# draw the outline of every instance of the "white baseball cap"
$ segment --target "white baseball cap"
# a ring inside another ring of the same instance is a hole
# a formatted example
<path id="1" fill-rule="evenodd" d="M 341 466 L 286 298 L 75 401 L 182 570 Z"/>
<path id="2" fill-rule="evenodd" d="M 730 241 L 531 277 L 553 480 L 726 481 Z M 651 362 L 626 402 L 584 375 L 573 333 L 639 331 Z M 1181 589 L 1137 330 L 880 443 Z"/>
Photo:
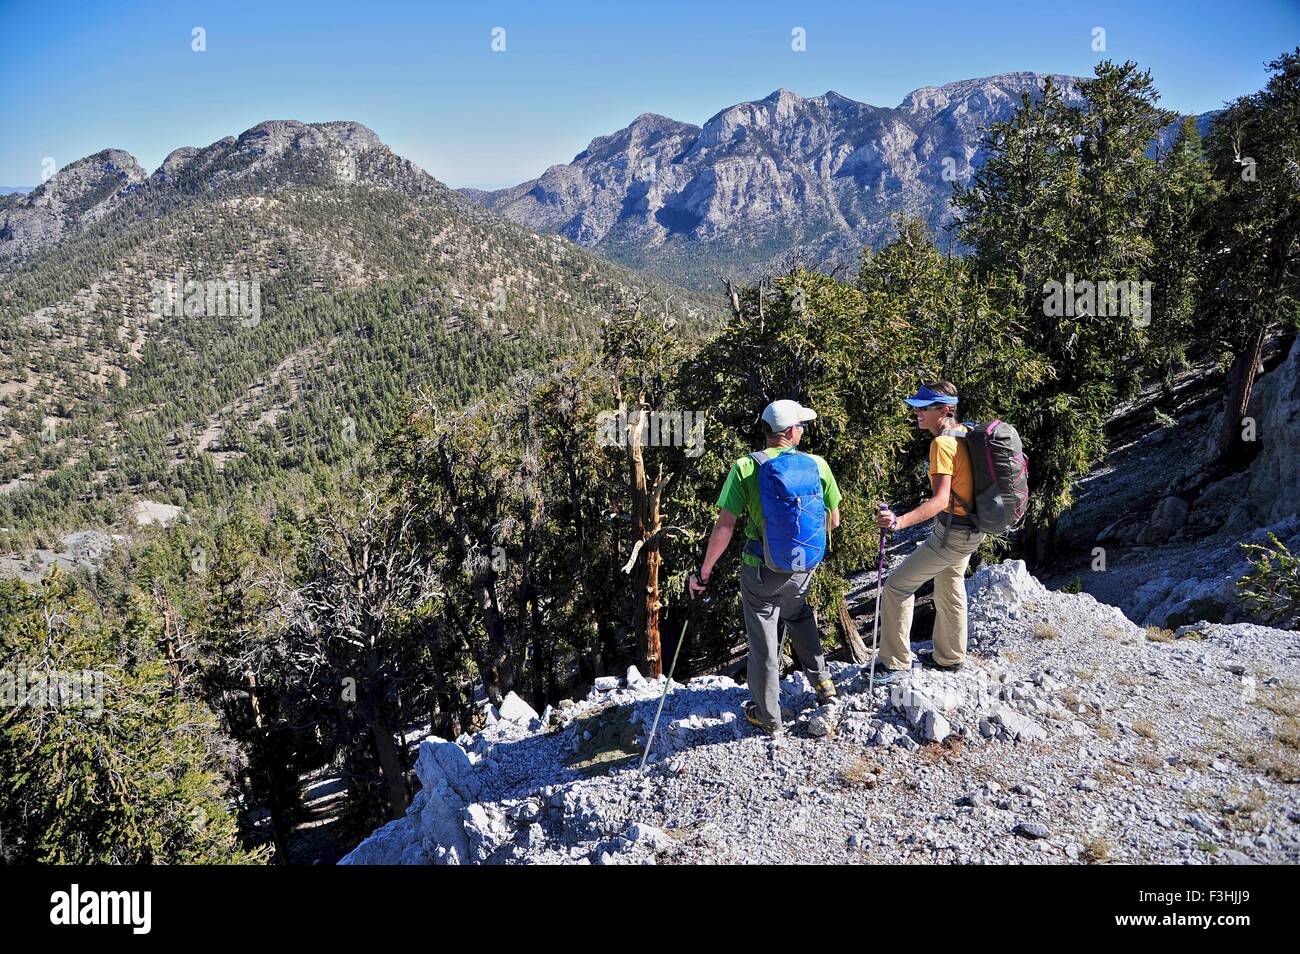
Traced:
<path id="1" fill-rule="evenodd" d="M 773 432 L 781 432 L 792 426 L 805 423 L 818 417 L 816 412 L 792 400 L 778 400 L 769 404 L 765 409 L 762 415 L 763 420 Z"/>

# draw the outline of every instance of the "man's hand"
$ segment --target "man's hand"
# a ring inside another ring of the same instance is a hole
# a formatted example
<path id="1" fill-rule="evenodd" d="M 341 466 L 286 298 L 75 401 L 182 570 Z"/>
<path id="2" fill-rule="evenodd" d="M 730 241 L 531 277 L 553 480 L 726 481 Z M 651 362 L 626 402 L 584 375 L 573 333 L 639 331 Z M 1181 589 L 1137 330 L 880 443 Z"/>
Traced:
<path id="1" fill-rule="evenodd" d="M 688 581 L 688 588 L 692 599 L 705 591 L 715 564 L 725 551 L 731 539 L 736 524 L 737 516 L 720 508 L 707 546 L 703 561 L 698 572 L 692 574 Z"/>
<path id="2" fill-rule="evenodd" d="M 879 512 L 877 524 L 879 528 L 889 530 L 898 529 L 898 516 L 888 509 L 883 509 Z"/>

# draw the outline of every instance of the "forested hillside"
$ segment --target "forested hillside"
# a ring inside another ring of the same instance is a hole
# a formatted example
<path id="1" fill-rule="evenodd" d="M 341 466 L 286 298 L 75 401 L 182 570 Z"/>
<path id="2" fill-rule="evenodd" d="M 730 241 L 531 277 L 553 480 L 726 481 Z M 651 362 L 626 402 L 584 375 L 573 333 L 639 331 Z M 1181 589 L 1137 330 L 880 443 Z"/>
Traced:
<path id="1" fill-rule="evenodd" d="M 482 212 L 378 145 L 351 161 L 370 160 L 371 175 L 321 173 L 322 157 L 306 149 L 252 166 L 230 139 L 179 162 L 170 156 L 161 171 L 72 238 L 9 265 L 0 307 L 5 342 L 0 353 L 0 524 L 16 534 L 110 524 L 120 519 L 131 499 L 146 497 L 180 505 L 228 499 L 233 489 L 345 459 L 353 446 L 368 444 L 394 421 L 401 397 L 419 390 L 465 402 L 511 375 L 592 340 L 600 318 L 622 301 L 668 302 L 671 290 L 600 261 L 562 240 L 539 237 Z M 161 304 L 157 284 L 190 282 L 257 282 L 257 314 L 191 313 Z M 700 304 L 679 293 L 670 309 L 688 327 L 709 321 Z"/>

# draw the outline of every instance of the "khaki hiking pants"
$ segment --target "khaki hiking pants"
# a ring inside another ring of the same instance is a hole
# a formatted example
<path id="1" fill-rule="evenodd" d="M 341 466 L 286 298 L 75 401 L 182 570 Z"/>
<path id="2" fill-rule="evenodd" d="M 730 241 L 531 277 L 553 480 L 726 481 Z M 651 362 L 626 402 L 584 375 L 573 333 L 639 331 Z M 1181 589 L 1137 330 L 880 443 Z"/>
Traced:
<path id="1" fill-rule="evenodd" d="M 740 593 L 748 641 L 747 684 L 760 718 L 778 727 L 782 721 L 780 698 L 781 641 L 780 622 L 785 622 L 796 658 L 813 685 L 830 678 L 813 609 L 805 602 L 814 572 L 786 573 L 742 563 L 740 570 Z"/>
<path id="2" fill-rule="evenodd" d="M 965 571 L 970 559 L 984 538 L 984 534 L 977 530 L 955 526 L 946 529 L 936 526 L 929 537 L 889 575 L 881 595 L 880 664 L 892 670 L 910 669 L 911 665 L 910 635 L 916 591 L 927 581 L 933 579 L 935 616 L 933 636 L 935 663 L 946 666 L 964 662 L 967 649 L 967 599 L 964 581 Z"/>

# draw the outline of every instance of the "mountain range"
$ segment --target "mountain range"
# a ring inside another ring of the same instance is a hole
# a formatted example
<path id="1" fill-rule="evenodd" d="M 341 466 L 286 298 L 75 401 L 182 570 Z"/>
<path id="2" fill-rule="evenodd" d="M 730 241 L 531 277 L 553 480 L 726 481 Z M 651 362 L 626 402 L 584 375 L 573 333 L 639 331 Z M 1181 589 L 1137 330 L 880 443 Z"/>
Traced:
<path id="1" fill-rule="evenodd" d="M 796 249 L 808 263 L 853 265 L 864 245 L 878 246 L 891 238 L 896 213 L 918 215 L 936 232 L 952 221 L 949 201 L 954 183 L 966 183 L 986 157 L 981 141 L 985 128 L 1012 115 L 1025 95 L 1038 95 L 1048 75 L 1017 72 L 916 89 L 894 107 L 871 106 L 831 91 L 810 99 L 780 88 L 763 99 L 724 108 L 701 127 L 647 112 L 621 130 L 595 139 L 568 164 L 552 166 L 537 178 L 499 191 L 462 190 L 466 196 L 532 229 L 560 234 L 615 260 L 703 288 L 716 283 L 719 274 L 770 267 Z M 1081 77 L 1052 75 L 1068 103 L 1082 102 Z M 1177 126 L 1169 128 L 1156 147 L 1167 147 Z"/>
<path id="2" fill-rule="evenodd" d="M 455 191 L 387 148 L 372 130 L 356 122 L 267 121 L 206 146 L 177 148 L 151 173 L 123 150 L 106 149 L 68 165 L 29 192 L 0 197 L 0 527 L 45 526 L 55 511 L 90 510 L 68 529 L 103 525 L 145 494 L 178 506 L 195 494 L 218 497 L 240 484 L 346 457 L 339 433 L 375 437 L 398 411 L 402 394 L 425 386 L 468 398 L 597 336 L 598 321 L 620 302 L 646 299 L 689 322 L 708 321 L 718 304 L 701 292 L 724 274 L 748 273 L 799 253 L 808 265 L 853 265 L 862 247 L 888 241 L 896 213 L 918 214 L 935 230 L 948 223 L 952 182 L 966 181 L 983 160 L 982 132 L 1044 86 L 1044 74 L 1013 73 L 916 90 L 894 108 L 873 107 L 832 92 L 809 99 L 785 90 L 723 110 L 700 127 L 648 113 L 532 181 L 498 192 Z M 251 326 L 222 315 L 160 315 L 156 303 L 160 282 L 256 283 L 262 315 Z M 1068 101 L 1079 102 L 1081 79 L 1055 75 Z"/>

